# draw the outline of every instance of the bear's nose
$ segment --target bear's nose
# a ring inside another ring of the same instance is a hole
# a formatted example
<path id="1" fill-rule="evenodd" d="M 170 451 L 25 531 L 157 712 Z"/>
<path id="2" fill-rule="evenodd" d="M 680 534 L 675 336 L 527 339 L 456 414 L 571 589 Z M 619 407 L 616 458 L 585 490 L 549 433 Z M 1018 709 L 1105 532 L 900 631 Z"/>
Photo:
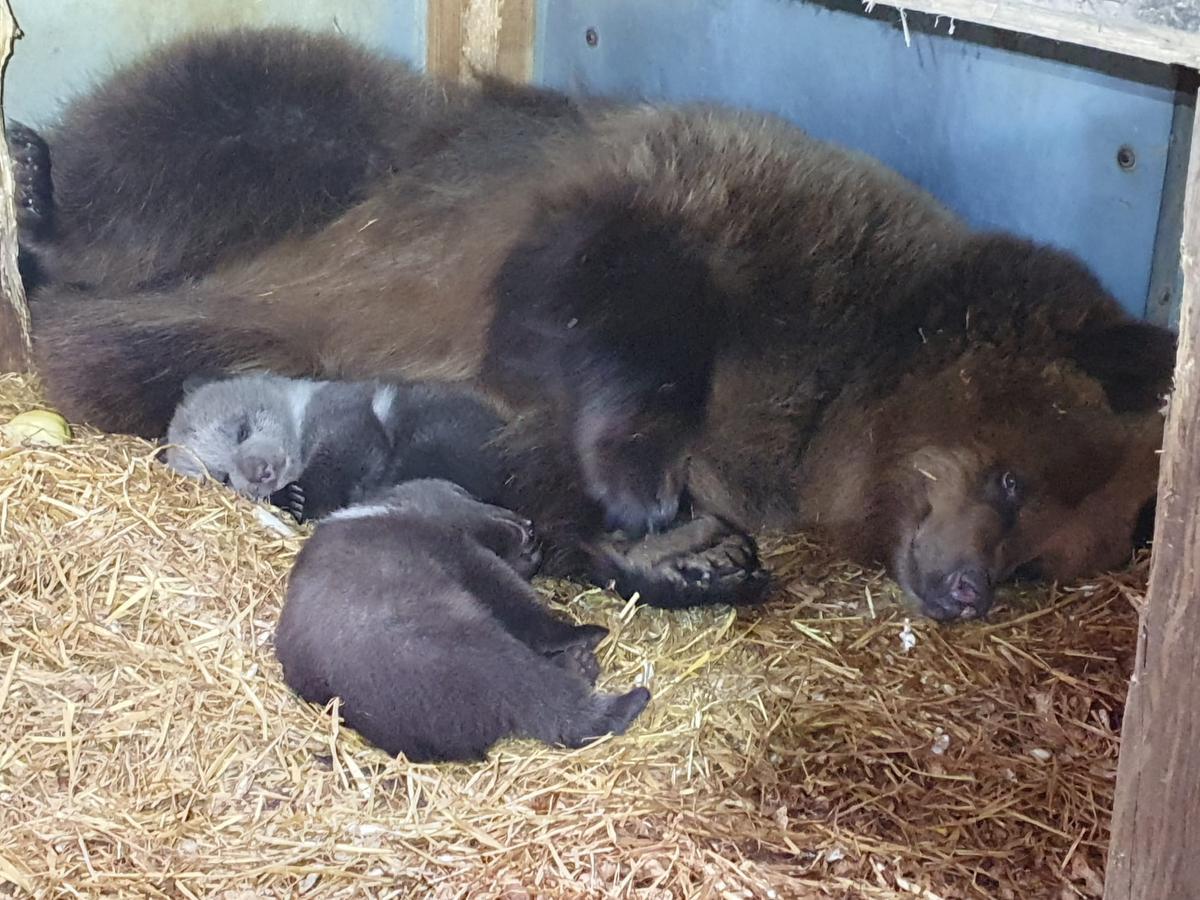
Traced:
<path id="1" fill-rule="evenodd" d="M 990 594 L 989 580 L 985 572 L 979 569 L 969 567 L 958 570 L 947 577 L 948 594 L 953 603 L 958 609 L 958 615 L 962 618 L 974 618 L 986 610 Z"/>

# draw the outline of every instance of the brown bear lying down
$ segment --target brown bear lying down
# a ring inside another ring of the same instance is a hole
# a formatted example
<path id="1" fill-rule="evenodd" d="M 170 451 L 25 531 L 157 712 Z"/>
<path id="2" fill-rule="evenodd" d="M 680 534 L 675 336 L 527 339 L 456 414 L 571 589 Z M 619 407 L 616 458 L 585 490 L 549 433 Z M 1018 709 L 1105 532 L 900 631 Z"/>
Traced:
<path id="1" fill-rule="evenodd" d="M 513 468 L 509 504 L 534 519 L 551 544 L 550 569 L 597 578 L 659 605 L 754 601 L 765 583 L 748 531 L 824 527 L 847 553 L 884 563 L 927 614 L 944 620 L 986 614 L 996 585 L 1022 566 L 1065 580 L 1125 562 L 1137 520 L 1155 492 L 1161 397 L 1170 387 L 1173 335 L 1129 318 L 1075 258 L 1006 235 L 974 233 L 930 197 L 874 161 L 816 141 L 780 120 L 706 107 L 624 106 L 489 81 L 476 88 L 431 81 L 337 39 L 278 30 L 206 36 L 164 48 L 71 104 L 46 139 L 19 127 L 10 134 L 20 169 L 24 271 L 31 286 L 37 360 L 53 400 L 68 413 L 107 429 L 161 436 L 187 376 L 256 369 L 321 377 L 397 376 L 472 380 L 504 406 Z"/>

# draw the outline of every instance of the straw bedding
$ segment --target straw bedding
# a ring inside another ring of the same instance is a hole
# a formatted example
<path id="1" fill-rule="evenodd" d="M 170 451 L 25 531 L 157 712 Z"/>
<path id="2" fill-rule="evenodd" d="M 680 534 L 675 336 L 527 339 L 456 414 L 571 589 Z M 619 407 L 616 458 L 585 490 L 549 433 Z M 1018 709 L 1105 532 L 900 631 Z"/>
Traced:
<path id="1" fill-rule="evenodd" d="M 167 472 L 144 441 L 77 430 L 74 442 L 59 448 L 0 449 L 0 895 L 167 897 L 624 897 L 1059 898 L 1100 896 L 1126 678 L 1130 669 L 1146 563 L 1072 590 L 1007 594 L 990 623 L 946 628 L 906 616 L 881 574 L 842 565 L 799 537 L 766 540 L 763 551 L 779 575 L 778 595 L 762 610 L 659 611 L 626 605 L 610 594 L 566 583 L 540 585 L 563 615 L 608 625 L 614 636 L 601 647 L 602 685 L 648 684 L 654 699 L 629 734 L 573 753 L 522 740 L 501 743 L 484 765 L 430 766 L 389 759 L 337 725 L 336 710 L 303 706 L 283 684 L 270 645 L 290 564 L 304 536 L 246 500 Z M 0 376 L 0 422 L 38 402 L 27 381 Z"/>

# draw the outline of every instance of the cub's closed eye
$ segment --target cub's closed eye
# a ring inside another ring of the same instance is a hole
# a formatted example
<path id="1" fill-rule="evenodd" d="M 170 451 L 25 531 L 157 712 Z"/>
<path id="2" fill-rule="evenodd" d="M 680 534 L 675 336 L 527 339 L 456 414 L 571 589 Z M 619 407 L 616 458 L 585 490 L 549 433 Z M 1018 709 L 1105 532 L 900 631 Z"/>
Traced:
<path id="1" fill-rule="evenodd" d="M 247 422 L 242 422 L 239 426 L 236 438 L 238 444 L 244 443 L 248 439 L 250 430 Z"/>

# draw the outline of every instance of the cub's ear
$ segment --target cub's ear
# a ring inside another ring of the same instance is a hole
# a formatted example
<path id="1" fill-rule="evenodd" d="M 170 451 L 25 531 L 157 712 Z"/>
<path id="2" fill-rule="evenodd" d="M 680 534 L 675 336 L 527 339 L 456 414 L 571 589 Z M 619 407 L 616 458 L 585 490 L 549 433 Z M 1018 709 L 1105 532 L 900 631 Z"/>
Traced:
<path id="1" fill-rule="evenodd" d="M 1147 411 L 1161 407 L 1161 397 L 1171 390 L 1176 354 L 1176 337 L 1171 330 L 1142 321 L 1128 320 L 1085 328 L 1074 337 L 1069 353 L 1070 357 L 1084 372 L 1093 377 L 1101 384 L 1114 411 L 1119 412 Z"/>

